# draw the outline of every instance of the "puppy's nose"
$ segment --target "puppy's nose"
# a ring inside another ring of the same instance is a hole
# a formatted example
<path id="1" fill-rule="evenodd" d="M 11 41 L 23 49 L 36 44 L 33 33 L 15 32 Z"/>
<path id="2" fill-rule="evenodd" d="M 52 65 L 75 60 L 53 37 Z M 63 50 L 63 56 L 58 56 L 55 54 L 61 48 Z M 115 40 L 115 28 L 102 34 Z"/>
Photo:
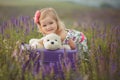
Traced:
<path id="1" fill-rule="evenodd" d="M 54 42 L 51 42 L 51 44 L 54 44 Z"/>

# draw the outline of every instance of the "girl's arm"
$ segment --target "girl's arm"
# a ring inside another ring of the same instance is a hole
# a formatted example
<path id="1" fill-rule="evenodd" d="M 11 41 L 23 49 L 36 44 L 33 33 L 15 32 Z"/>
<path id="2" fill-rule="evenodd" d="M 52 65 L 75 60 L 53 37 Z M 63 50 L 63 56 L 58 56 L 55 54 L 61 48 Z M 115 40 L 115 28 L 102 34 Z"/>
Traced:
<path id="1" fill-rule="evenodd" d="M 76 48 L 76 46 L 73 40 L 71 39 L 69 39 L 68 43 L 70 46 L 70 47 L 72 50 Z"/>

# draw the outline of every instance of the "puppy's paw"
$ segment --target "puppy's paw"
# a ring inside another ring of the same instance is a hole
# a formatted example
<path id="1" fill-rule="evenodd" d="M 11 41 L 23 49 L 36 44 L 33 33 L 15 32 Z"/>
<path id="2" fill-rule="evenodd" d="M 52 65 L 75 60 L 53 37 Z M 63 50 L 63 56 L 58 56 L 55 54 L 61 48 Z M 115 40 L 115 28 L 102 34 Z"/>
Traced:
<path id="1" fill-rule="evenodd" d="M 39 44 L 37 43 L 39 42 L 35 42 L 31 44 L 30 45 L 31 49 L 37 49 Z"/>
<path id="2" fill-rule="evenodd" d="M 69 49 L 70 50 L 71 49 L 69 45 L 62 45 L 62 49 Z"/>

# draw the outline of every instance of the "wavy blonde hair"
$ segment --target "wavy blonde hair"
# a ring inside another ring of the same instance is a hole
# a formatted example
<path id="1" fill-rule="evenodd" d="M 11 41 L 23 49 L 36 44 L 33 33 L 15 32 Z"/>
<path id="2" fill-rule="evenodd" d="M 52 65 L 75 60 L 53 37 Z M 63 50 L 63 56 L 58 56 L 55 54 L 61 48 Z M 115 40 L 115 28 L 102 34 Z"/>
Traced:
<path id="1" fill-rule="evenodd" d="M 55 34 L 59 34 L 62 30 L 65 30 L 65 26 L 63 22 L 61 21 L 56 12 L 53 8 L 44 8 L 40 10 L 39 9 L 40 13 L 39 23 L 37 24 L 39 32 L 43 34 L 44 35 L 45 35 L 42 31 L 40 23 L 41 19 L 42 20 L 48 16 L 55 20 L 57 24 L 57 32 L 56 30 L 57 33 Z"/>

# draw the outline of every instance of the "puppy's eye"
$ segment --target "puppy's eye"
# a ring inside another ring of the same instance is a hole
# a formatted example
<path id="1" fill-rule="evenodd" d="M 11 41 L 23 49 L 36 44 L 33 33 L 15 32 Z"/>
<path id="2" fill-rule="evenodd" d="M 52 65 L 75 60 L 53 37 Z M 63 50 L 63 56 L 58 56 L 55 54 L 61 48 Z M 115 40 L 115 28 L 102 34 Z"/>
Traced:
<path id="1" fill-rule="evenodd" d="M 57 41 L 57 39 L 54 40 Z"/>
<path id="2" fill-rule="evenodd" d="M 49 41 L 49 39 L 46 40 Z"/>

